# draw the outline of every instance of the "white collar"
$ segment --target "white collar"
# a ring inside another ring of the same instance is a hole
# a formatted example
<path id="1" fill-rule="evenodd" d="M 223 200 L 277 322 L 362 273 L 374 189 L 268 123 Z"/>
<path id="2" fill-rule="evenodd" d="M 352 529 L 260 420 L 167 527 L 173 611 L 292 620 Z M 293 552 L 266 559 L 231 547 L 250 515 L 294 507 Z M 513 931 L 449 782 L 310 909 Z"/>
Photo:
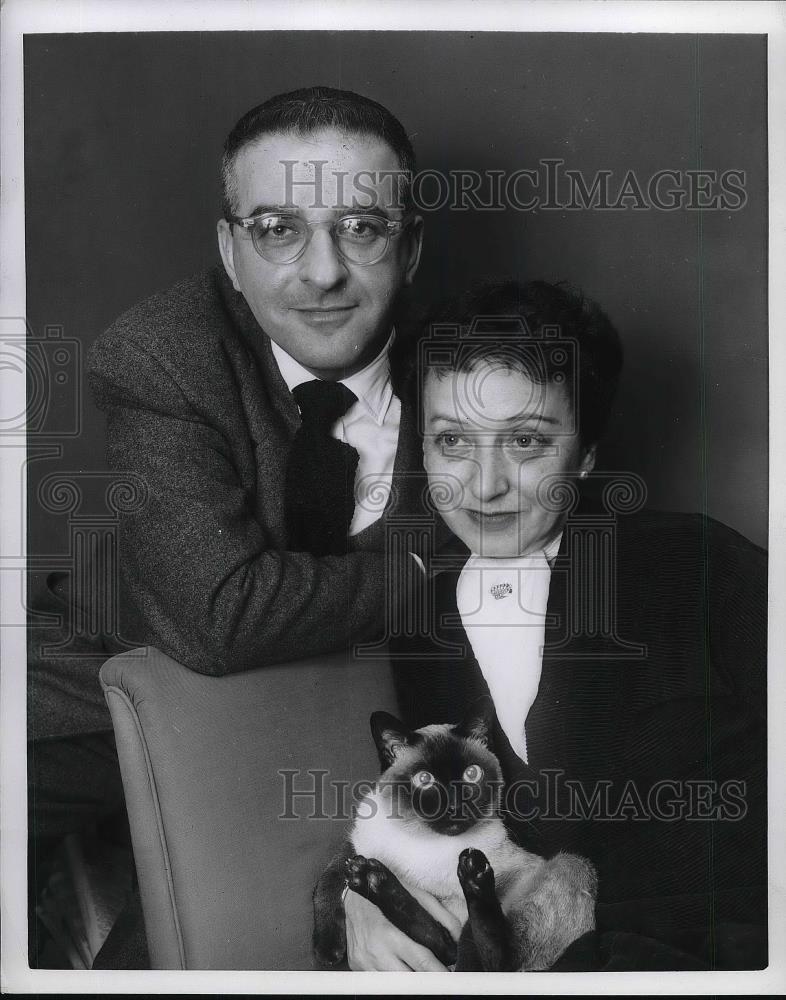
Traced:
<path id="1" fill-rule="evenodd" d="M 392 386 L 390 381 L 388 352 L 396 332 L 392 330 L 389 339 L 378 355 L 361 370 L 340 381 L 354 393 L 378 426 L 382 426 L 393 396 Z M 314 375 L 276 343 L 271 340 L 272 350 L 282 376 L 290 392 L 299 385 L 315 379 Z"/>
<path id="2" fill-rule="evenodd" d="M 561 531 L 541 550 L 537 550 L 522 556 L 495 558 L 497 557 L 483 557 L 473 553 L 469 560 L 474 568 L 496 569 L 517 568 L 526 569 L 534 557 L 539 557 L 542 552 L 550 566 L 559 553 L 563 532 Z"/>

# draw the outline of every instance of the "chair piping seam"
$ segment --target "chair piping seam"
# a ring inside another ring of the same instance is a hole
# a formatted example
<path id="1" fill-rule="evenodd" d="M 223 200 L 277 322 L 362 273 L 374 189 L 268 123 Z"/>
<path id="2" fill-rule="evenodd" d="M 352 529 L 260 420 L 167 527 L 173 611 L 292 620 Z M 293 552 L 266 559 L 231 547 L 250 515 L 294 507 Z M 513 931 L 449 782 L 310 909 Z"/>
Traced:
<path id="1" fill-rule="evenodd" d="M 145 760 L 149 785 L 153 802 L 157 827 L 166 876 L 168 892 L 177 939 L 181 970 L 186 969 L 183 939 L 178 914 L 170 860 L 154 775 L 148 747 L 138 714 L 132 701 L 123 689 L 115 685 L 105 685 L 105 696 L 112 694 L 118 696 L 128 709 L 139 736 Z"/>

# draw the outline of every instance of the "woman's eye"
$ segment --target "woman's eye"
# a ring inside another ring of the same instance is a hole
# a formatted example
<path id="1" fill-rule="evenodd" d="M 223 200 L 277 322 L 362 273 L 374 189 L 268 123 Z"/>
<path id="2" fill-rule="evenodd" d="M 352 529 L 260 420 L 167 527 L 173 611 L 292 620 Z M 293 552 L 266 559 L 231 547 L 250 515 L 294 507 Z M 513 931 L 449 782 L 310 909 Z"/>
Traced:
<path id="1" fill-rule="evenodd" d="M 546 439 L 535 434 L 521 434 L 512 438 L 512 444 L 514 449 L 520 451 L 532 451 L 544 447 L 547 443 Z"/>
<path id="2" fill-rule="evenodd" d="M 415 787 L 423 788 L 428 786 L 434 784 L 434 776 L 429 772 L 425 770 L 422 770 L 413 775 L 412 781 Z"/>
<path id="3" fill-rule="evenodd" d="M 443 432 L 437 436 L 437 445 L 444 451 L 449 451 L 466 450 L 469 446 L 468 440 L 457 433 Z"/>
<path id="4" fill-rule="evenodd" d="M 463 774 L 463 780 L 472 783 L 477 783 L 483 778 L 483 770 L 479 765 L 473 764 L 466 768 Z"/>

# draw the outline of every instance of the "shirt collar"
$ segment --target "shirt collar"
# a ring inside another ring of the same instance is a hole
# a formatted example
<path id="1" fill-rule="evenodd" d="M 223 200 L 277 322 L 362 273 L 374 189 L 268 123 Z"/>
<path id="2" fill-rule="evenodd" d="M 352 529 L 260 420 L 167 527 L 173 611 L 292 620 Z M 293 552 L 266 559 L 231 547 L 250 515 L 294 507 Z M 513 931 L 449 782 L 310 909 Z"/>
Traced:
<path id="1" fill-rule="evenodd" d="M 387 342 L 377 356 L 361 370 L 340 381 L 355 394 L 378 426 L 382 426 L 393 396 L 393 392 L 390 378 L 388 352 L 395 335 L 394 329 Z M 315 376 L 271 339 L 272 351 L 282 376 L 290 392 L 303 383 L 314 380 Z"/>
<path id="2" fill-rule="evenodd" d="M 467 564 L 471 563 L 475 567 L 487 569 L 526 569 L 536 560 L 543 556 L 551 567 L 559 552 L 563 531 L 560 531 L 557 536 L 541 549 L 536 550 L 526 555 L 507 557 L 485 557 L 472 553 Z"/>
<path id="3" fill-rule="evenodd" d="M 544 555 L 551 566 L 559 553 L 563 534 L 563 531 L 560 531 L 558 535 L 547 545 L 544 548 Z"/>

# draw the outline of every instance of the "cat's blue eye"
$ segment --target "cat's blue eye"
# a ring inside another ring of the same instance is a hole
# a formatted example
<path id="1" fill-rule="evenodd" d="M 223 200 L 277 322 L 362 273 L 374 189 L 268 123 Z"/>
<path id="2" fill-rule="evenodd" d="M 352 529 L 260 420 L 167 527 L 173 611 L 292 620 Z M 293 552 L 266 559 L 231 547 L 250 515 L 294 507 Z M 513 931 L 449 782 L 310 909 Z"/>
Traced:
<path id="1" fill-rule="evenodd" d="M 434 784 L 435 780 L 433 775 L 425 769 L 414 774 L 412 778 L 412 781 L 415 787 L 423 788 Z"/>
<path id="2" fill-rule="evenodd" d="M 479 765 L 473 764 L 466 768 L 463 774 L 463 780 L 472 783 L 477 783 L 483 778 L 483 770 Z"/>

